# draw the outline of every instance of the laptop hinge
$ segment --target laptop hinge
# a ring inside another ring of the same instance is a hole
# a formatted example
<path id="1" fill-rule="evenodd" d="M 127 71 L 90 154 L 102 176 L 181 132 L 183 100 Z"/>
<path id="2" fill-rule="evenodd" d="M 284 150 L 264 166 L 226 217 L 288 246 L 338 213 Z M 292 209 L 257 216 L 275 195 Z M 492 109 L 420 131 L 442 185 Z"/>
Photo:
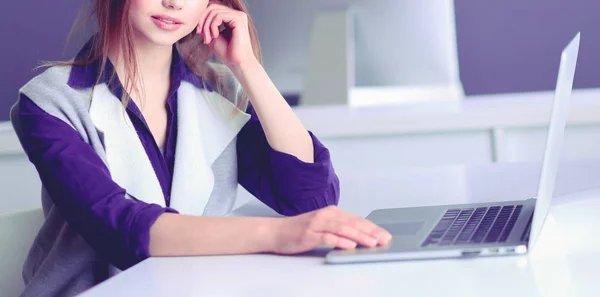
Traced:
<path id="1" fill-rule="evenodd" d="M 521 242 L 526 243 L 530 242 L 529 241 L 530 234 L 531 230 L 532 221 L 534 214 L 535 210 L 534 210 L 531 215 L 526 226 L 522 235 L 521 236 Z"/>

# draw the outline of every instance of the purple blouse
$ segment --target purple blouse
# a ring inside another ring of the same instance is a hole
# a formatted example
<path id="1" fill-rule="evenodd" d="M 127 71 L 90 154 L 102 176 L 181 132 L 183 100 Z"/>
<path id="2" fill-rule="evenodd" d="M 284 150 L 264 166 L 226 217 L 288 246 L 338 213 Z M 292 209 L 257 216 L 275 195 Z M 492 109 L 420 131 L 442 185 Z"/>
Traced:
<path id="1" fill-rule="evenodd" d="M 19 115 L 23 130 L 22 145 L 30 160 L 35 165 L 45 188 L 64 217 L 103 258 L 120 269 L 125 269 L 148 257 L 149 231 L 156 219 L 165 212 L 177 213 L 175 209 L 124 198 L 126 191 L 112 180 L 107 167 L 95 152 L 71 126 L 41 109 L 31 100 L 21 93 L 19 105 Z M 248 112 L 251 118 L 238 134 L 237 142 L 238 166 L 238 182 L 261 201 L 279 213 L 286 215 L 295 215 L 339 203 L 339 182 L 332 166 L 329 152 L 311 132 L 314 149 L 314 163 L 306 163 L 291 155 L 273 150 L 269 145 L 256 113 L 250 105 Z M 131 99 L 126 110 L 132 122 L 160 183 L 166 204 L 169 207 L 177 134 L 177 91 L 182 81 L 188 81 L 201 89 L 202 81 L 190 71 L 174 49 L 170 75 L 171 83 L 167 103 L 167 136 L 163 154 L 156 143 L 140 110 Z M 73 66 L 68 83 L 71 88 L 90 88 L 95 85 L 100 69 L 100 60 L 88 66 Z M 123 88 L 116 76 L 112 80 L 113 66 L 109 61 L 99 83 L 106 83 L 117 98 L 121 98 Z M 90 48 L 88 43 L 78 55 L 83 55 Z"/>

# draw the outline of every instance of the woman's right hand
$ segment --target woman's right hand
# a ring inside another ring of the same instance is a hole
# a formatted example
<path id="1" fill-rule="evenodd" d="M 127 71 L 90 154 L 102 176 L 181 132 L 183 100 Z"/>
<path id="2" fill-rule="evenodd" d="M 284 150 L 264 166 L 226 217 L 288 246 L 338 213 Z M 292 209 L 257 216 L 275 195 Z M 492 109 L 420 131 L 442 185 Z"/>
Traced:
<path id="1" fill-rule="evenodd" d="M 392 236 L 386 230 L 365 219 L 341 210 L 333 205 L 325 208 L 300 215 L 276 220 L 274 233 L 275 235 L 274 247 L 272 252 L 280 254 L 295 254 L 309 251 L 320 246 L 332 246 L 343 249 L 354 249 L 359 245 L 367 247 L 383 246 L 390 243 Z"/>

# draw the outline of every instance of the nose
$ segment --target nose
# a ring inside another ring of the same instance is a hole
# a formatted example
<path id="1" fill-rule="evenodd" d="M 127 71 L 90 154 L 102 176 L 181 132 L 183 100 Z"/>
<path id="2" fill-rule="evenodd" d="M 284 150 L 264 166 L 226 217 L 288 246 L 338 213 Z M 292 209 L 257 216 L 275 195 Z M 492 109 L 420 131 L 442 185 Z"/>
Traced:
<path id="1" fill-rule="evenodd" d="M 183 4 L 185 0 L 163 0 L 162 2 L 164 7 L 171 9 L 180 10 L 183 8 Z"/>

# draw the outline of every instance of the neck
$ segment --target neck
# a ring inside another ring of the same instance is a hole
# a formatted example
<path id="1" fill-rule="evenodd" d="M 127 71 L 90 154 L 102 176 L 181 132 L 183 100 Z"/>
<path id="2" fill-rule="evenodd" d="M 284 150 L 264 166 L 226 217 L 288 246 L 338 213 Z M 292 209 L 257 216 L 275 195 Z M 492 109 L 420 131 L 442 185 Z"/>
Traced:
<path id="1" fill-rule="evenodd" d="M 137 39 L 134 44 L 134 50 L 137 58 L 138 76 L 135 82 L 136 89 L 143 94 L 147 94 L 153 92 L 157 87 L 164 86 L 168 87 L 169 83 L 170 70 L 172 58 L 172 45 L 158 45 L 149 41 L 142 41 Z M 126 76 L 125 65 L 121 51 L 117 49 L 116 54 L 108 55 L 114 66 L 118 76 L 122 83 L 123 83 Z M 131 94 L 134 99 L 142 96 L 135 96 Z"/>

